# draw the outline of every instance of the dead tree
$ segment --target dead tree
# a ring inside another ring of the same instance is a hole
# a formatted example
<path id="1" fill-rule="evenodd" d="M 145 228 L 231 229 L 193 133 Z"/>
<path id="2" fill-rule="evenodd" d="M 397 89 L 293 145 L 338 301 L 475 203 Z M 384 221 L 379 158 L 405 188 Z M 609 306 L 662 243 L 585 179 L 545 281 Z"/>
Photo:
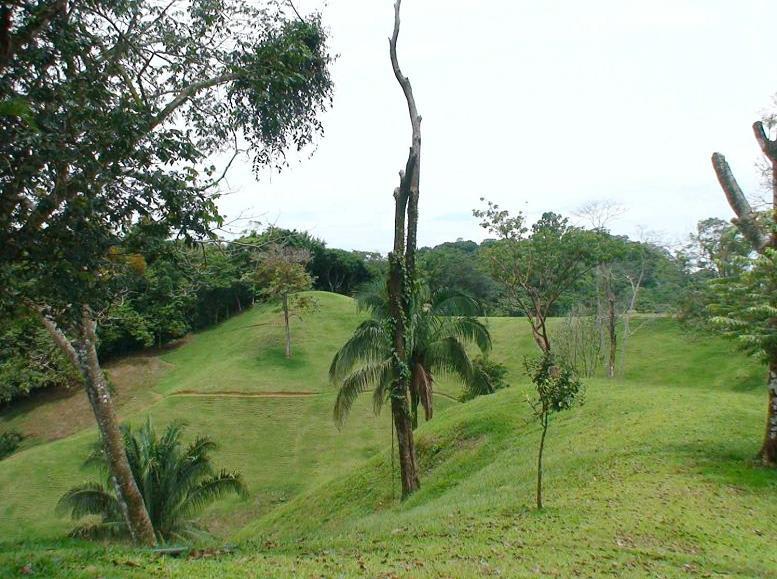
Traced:
<path id="1" fill-rule="evenodd" d="M 732 209 L 736 216 L 732 221 L 757 252 L 763 254 L 770 250 L 777 250 L 777 140 L 769 139 L 760 121 L 753 124 L 754 135 L 764 155 L 768 158 L 772 168 L 772 212 L 773 222 L 771 232 L 758 222 L 756 213 L 752 209 L 735 178 L 724 156 L 718 153 L 713 154 L 712 163 L 721 186 Z M 764 463 L 773 465 L 777 463 L 777 347 L 766 352 L 768 360 L 768 376 L 767 380 L 768 396 L 767 420 L 763 444 L 759 454 Z M 769 319 L 770 326 L 777 327 L 777 317 Z"/>
<path id="2" fill-rule="evenodd" d="M 406 348 L 409 312 L 415 274 L 415 258 L 417 231 L 420 170 L 421 136 L 420 129 L 421 118 L 418 114 L 409 79 L 402 74 L 397 57 L 397 42 L 400 26 L 400 10 L 401 0 L 396 0 L 394 7 L 394 25 L 393 34 L 389 39 L 390 57 L 393 70 L 407 102 L 412 130 L 412 141 L 405 169 L 400 172 L 400 184 L 394 191 L 395 206 L 394 239 L 393 251 L 389 255 L 389 270 L 388 287 L 390 314 L 393 325 L 393 341 L 395 372 L 396 377 L 391 392 L 391 408 L 398 443 L 403 499 L 420 487 L 418 466 L 413 437 L 412 421 L 408 397 L 410 373 Z"/>

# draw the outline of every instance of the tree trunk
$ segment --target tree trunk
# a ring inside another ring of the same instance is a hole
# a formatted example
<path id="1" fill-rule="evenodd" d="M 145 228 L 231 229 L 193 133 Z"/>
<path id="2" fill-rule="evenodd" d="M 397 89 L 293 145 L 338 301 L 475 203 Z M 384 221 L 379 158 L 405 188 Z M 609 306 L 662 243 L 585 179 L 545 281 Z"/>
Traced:
<path id="1" fill-rule="evenodd" d="M 534 312 L 533 316 L 527 309 L 526 315 L 530 323 L 532 330 L 532 334 L 535 342 L 542 352 L 545 353 L 550 352 L 551 346 L 547 329 L 545 317 L 541 304 L 534 300 L 532 300 L 532 307 L 534 308 Z"/>
<path id="2" fill-rule="evenodd" d="M 156 546 L 156 537 L 144 502 L 132 473 L 127 457 L 124 442 L 107 383 L 99 361 L 96 349 L 96 325 L 89 310 L 85 305 L 82 309 L 80 339 L 76 341 L 77 350 L 52 319 L 39 310 L 44 325 L 59 348 L 79 371 L 97 423 L 118 501 L 133 542 L 147 546 Z"/>
<path id="3" fill-rule="evenodd" d="M 395 76 L 406 98 L 412 129 L 411 146 L 404 171 L 400 171 L 400 186 L 394 190 L 395 207 L 393 251 L 389 255 L 389 276 L 388 281 L 389 311 L 393 327 L 393 352 L 395 379 L 391 394 L 391 405 L 399 450 L 403 500 L 420 487 L 418 468 L 413 438 L 413 429 L 408 400 L 410 373 L 408 361 L 409 354 L 406 350 L 406 333 L 410 310 L 415 273 L 414 268 L 418 211 L 420 151 L 420 126 L 421 118 L 418 114 L 409 79 L 402 74 L 397 57 L 397 43 L 400 25 L 400 10 L 401 0 L 397 0 L 394 7 L 394 29 L 389 41 L 390 59 Z"/>
<path id="4" fill-rule="evenodd" d="M 123 436 L 116 416 L 109 389 L 99 362 L 96 349 L 96 323 L 92 320 L 88 310 L 84 308 L 83 320 L 84 330 L 83 348 L 85 385 L 88 397 L 97 421 L 109 467 L 117 492 L 117 497 L 134 541 L 140 544 L 151 546 L 156 545 L 156 537 L 143 499 L 132 473 L 126 453 Z"/>
<path id="5" fill-rule="evenodd" d="M 632 312 L 631 310 L 627 310 L 623 316 L 623 333 L 620 351 L 620 361 L 618 373 L 621 377 L 625 377 L 626 361 L 626 357 L 630 328 L 630 320 Z"/>
<path id="6" fill-rule="evenodd" d="M 715 152 L 712 156 L 712 163 L 722 189 L 730 206 L 737 217 L 732 221 L 757 252 L 763 254 L 769 249 L 777 250 L 777 228 L 772 228 L 771 233 L 760 224 L 748 201 L 732 173 L 723 155 Z M 777 350 L 766 351 L 768 358 L 768 375 L 767 380 L 768 402 L 766 426 L 764 440 L 759 455 L 764 465 L 777 466 Z M 754 135 L 763 153 L 770 161 L 772 169 L 772 221 L 777 224 L 777 140 L 772 140 L 767 137 L 762 121 L 753 124 Z M 777 328 L 777 318 L 771 318 L 770 324 Z"/>
<path id="7" fill-rule="evenodd" d="M 599 352 L 604 352 L 606 339 L 605 335 L 604 322 L 605 317 L 602 297 L 604 290 L 603 285 L 605 278 L 603 263 L 596 266 L 595 275 L 596 309 L 596 326 L 598 331 L 599 347 Z"/>
<path id="8" fill-rule="evenodd" d="M 537 479 L 536 500 L 537 509 L 540 510 L 543 508 L 542 495 L 543 473 L 542 463 L 545 439 L 548 427 L 548 418 L 545 414 L 542 421 L 542 431 L 540 444 L 538 454 Z"/>
<path id="9" fill-rule="evenodd" d="M 289 315 L 288 294 L 283 294 L 283 302 L 282 304 L 284 317 L 285 331 L 285 354 L 286 358 L 291 358 L 292 354 L 291 347 L 291 335 L 290 330 Z"/>
<path id="10" fill-rule="evenodd" d="M 767 417 L 765 433 L 763 444 L 759 454 L 762 461 L 765 465 L 772 466 L 777 466 L 777 352 L 773 352 L 770 357 L 768 376 L 768 400 Z"/>
<path id="11" fill-rule="evenodd" d="M 608 319 L 609 341 L 608 378 L 614 378 L 615 374 L 617 346 L 617 340 L 616 323 L 617 319 L 615 307 L 615 297 L 613 292 L 608 287 Z"/>
<path id="12" fill-rule="evenodd" d="M 402 486 L 402 496 L 403 500 L 415 491 L 420 488 L 420 484 L 416 454 L 414 444 L 412 423 L 406 396 L 392 396 L 391 403 L 392 413 L 397 436 Z"/>

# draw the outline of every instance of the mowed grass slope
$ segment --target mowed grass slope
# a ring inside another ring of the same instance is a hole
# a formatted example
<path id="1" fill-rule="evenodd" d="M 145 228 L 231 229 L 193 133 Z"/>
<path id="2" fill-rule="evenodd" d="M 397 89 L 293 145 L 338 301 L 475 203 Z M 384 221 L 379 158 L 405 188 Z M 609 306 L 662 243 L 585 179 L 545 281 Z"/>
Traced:
<path id="1" fill-rule="evenodd" d="M 288 361 L 283 354 L 283 331 L 278 313 L 272 307 L 260 307 L 196 335 L 178 349 L 162 355 L 164 363 L 155 385 L 146 385 L 146 406 L 121 414 L 121 418 L 137 425 L 148 415 L 159 428 L 174 420 L 187 422 L 189 434 L 208 433 L 220 446 L 214 461 L 217 466 L 242 472 L 251 493 L 249 500 L 229 499 L 220 503 L 203 517 L 217 533 L 228 533 L 304 489 L 332 477 L 387 447 L 390 441 L 389 414 L 375 418 L 368 395 L 356 405 L 352 419 L 339 432 L 331 418 L 336 390 L 327 383 L 327 372 L 331 358 L 362 317 L 349 297 L 316 292 L 320 310 L 293 322 L 294 357 Z M 73 524 L 53 512 L 57 501 L 68 488 L 96 476 L 79 468 L 97 434 L 87 405 L 83 407 L 75 423 L 83 429 L 66 438 L 47 443 L 41 438 L 36 444 L 0 462 L 0 542 L 63 537 Z M 20 427 L 28 433 L 42 420 L 57 421 L 56 402 L 2 416 L 3 426 Z M 298 391 L 310 394 L 306 396 L 284 396 Z M 119 388 L 116 400 L 123 402 L 123 390 Z M 127 375 L 133 370 L 125 365 L 120 370 Z M 131 365 L 139 362 L 131 358 L 125 362 Z M 441 405 L 453 403 L 443 398 Z M 73 403 L 67 398 L 60 405 Z"/>
<path id="2" fill-rule="evenodd" d="M 173 365 L 156 386 L 162 399 L 149 409 L 157 423 L 185 416 L 195 431 L 209 432 L 223 444 L 217 461 L 244 472 L 253 492 L 249 502 L 229 501 L 209 512 L 217 527 L 239 545 L 235 553 L 210 559 L 163 559 L 119 546 L 109 550 L 80 543 L 54 544 L 49 552 L 41 550 L 40 539 L 61 536 L 68 525 L 51 517 L 50 508 L 61 490 L 40 488 L 31 495 L 16 490 L 10 520 L 0 507 L 0 533 L 38 541 L 12 547 L 0 560 L 13 573 L 26 564 L 43 575 L 92 576 L 287 576 L 314 575 L 419 576 L 547 575 L 560 576 L 777 576 L 777 475 L 751 462 L 762 434 L 765 401 L 763 368 L 720 339 L 689 335 L 670 319 L 646 318 L 629 341 L 624 377 L 588 381 L 585 404 L 558 417 L 552 424 L 546 454 L 546 509 L 538 514 L 533 508 L 538 430 L 530 416 L 521 359 L 535 351 L 525 321 L 518 319 L 490 319 L 495 359 L 509 366 L 511 389 L 461 405 L 437 397 L 447 408 L 418 430 L 418 451 L 423 470 L 422 490 L 402 504 L 397 499 L 397 480 L 390 467 L 388 415 L 373 419 L 366 399 L 341 434 L 331 424 L 332 390 L 325 385 L 328 360 L 360 318 L 349 299 L 322 294 L 322 309 L 299 327 L 304 336 L 298 347 L 305 365 L 283 367 L 279 327 L 260 325 L 272 318 L 268 311 L 249 312 L 197 337 L 188 345 L 164 357 Z M 0 495 L 16 475 L 46 482 L 40 464 L 56 470 L 55 482 L 70 477 L 93 433 L 88 432 L 30 449 L 14 457 L 10 472 L 0 462 Z M 326 394 L 304 398 L 227 398 L 174 395 L 182 391 L 293 392 L 320 390 Z M 441 390 L 456 394 L 457 385 L 443 380 Z M 252 351 L 234 343 L 264 341 Z M 46 506 L 26 506 L 25 496 Z"/>

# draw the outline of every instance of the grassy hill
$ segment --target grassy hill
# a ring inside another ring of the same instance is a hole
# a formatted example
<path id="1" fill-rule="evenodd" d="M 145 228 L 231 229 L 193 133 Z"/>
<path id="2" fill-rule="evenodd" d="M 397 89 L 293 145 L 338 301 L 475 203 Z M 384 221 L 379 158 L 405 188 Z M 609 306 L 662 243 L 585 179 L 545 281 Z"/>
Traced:
<path id="1" fill-rule="evenodd" d="M 670 319 L 647 319 L 630 341 L 625 377 L 588 381 L 585 405 L 561 416 L 551 425 L 546 462 L 546 510 L 532 510 L 538 429 L 529 416 L 521 360 L 534 349 L 523 319 L 489 319 L 495 342 L 494 359 L 507 364 L 513 388 L 463 405 L 438 396 L 439 413 L 417 433 L 423 489 L 400 505 L 391 469 L 388 414 L 375 419 L 365 398 L 341 433 L 334 428 L 330 415 L 335 391 L 325 382 L 329 359 L 360 319 L 351 299 L 319 293 L 320 310 L 295 326 L 295 358 L 284 359 L 277 313 L 260 307 L 199 335 L 172 352 L 126 360 L 112 368 L 123 417 L 138 422 L 148 412 L 157 424 L 185 418 L 192 433 L 206 431 L 222 444 L 216 463 L 243 471 L 251 491 L 249 501 L 229 500 L 205 514 L 213 529 L 238 546 L 236 552 L 206 558 L 164 559 L 128 549 L 60 540 L 71 524 L 52 515 L 59 494 L 87 476 L 77 468 L 95 435 L 93 427 L 43 428 L 25 450 L 0 463 L 0 565 L 15 573 L 29 563 L 36 573 L 93 576 L 219 576 L 249 573 L 278 576 L 359 574 L 369 576 L 574 575 L 626 575 L 777 576 L 777 475 L 751 463 L 763 428 L 763 369 L 718 339 L 687 335 Z M 28 428 L 66 407 L 70 398 L 33 405 L 0 418 L 5 423 Z M 443 382 L 441 391 L 455 395 L 457 385 Z"/>

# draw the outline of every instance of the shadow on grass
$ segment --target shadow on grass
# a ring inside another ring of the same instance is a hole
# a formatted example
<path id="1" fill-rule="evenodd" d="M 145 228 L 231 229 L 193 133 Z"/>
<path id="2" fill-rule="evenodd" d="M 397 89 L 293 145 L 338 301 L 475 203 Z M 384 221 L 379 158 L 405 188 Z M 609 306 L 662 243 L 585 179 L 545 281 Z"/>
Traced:
<path id="1" fill-rule="evenodd" d="M 272 347 L 264 350 L 258 353 L 256 360 L 264 366 L 268 365 L 287 370 L 296 370 L 309 368 L 311 363 L 305 350 L 301 349 L 295 350 L 292 343 L 292 354 L 291 358 L 286 358 L 283 347 Z"/>
<path id="2" fill-rule="evenodd" d="M 777 468 L 763 466 L 756 456 L 757 449 L 757 442 L 753 441 L 753 445 L 733 444 L 722 445 L 708 444 L 696 441 L 670 446 L 669 452 L 675 453 L 680 457 L 688 457 L 687 465 L 710 481 L 752 491 L 777 491 Z"/>

